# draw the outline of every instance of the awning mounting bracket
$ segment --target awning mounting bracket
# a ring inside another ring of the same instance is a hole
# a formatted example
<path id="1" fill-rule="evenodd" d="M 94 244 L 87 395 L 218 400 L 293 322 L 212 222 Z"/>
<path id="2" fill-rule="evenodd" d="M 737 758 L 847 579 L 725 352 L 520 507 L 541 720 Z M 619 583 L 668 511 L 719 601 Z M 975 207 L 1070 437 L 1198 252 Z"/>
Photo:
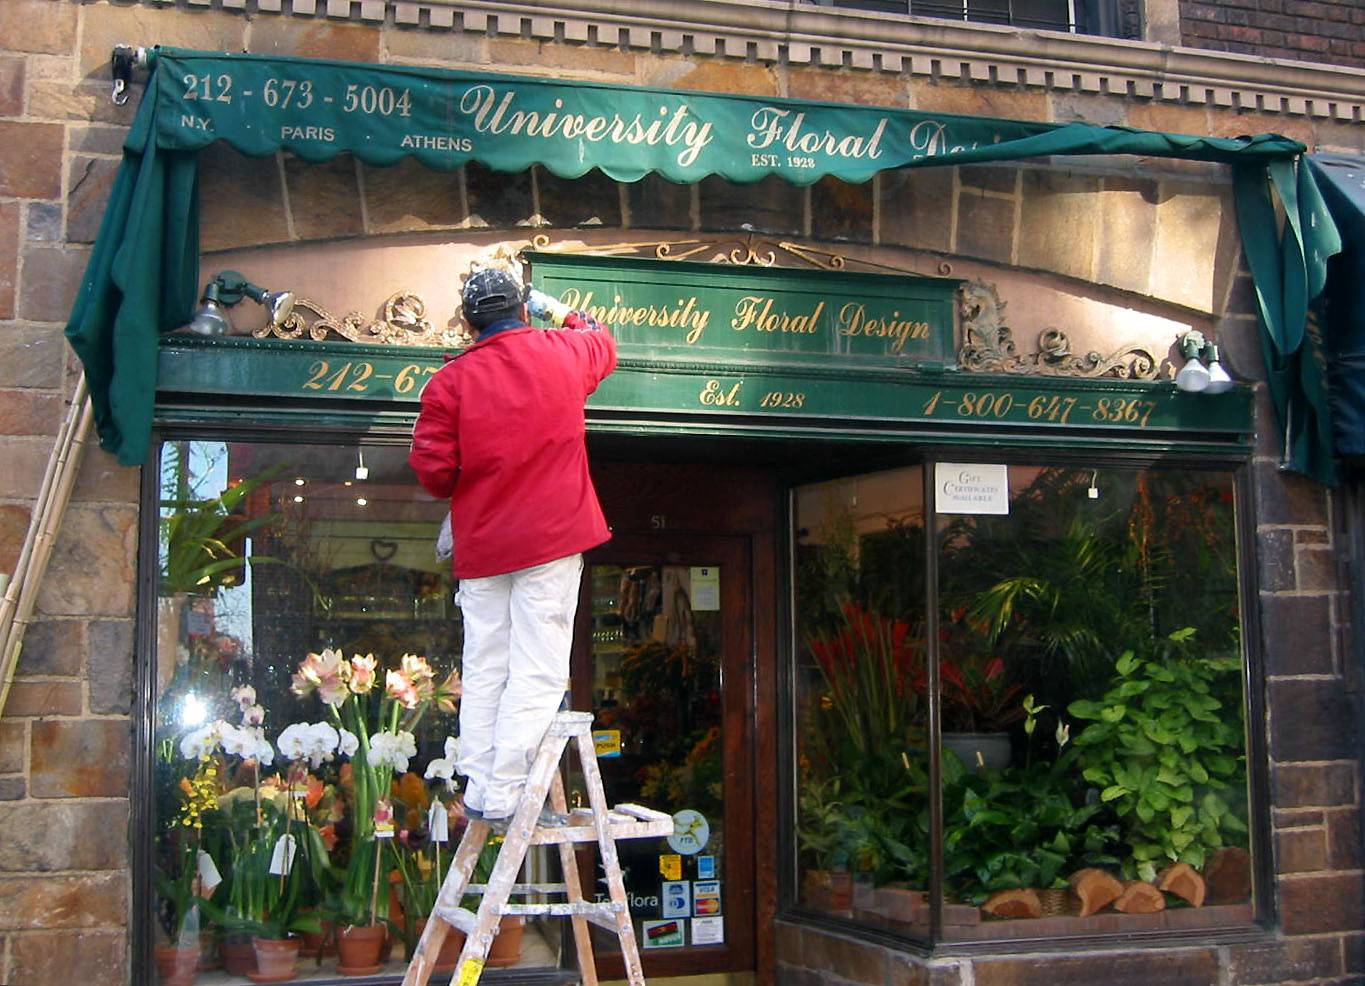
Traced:
<path id="1" fill-rule="evenodd" d="M 114 47 L 111 54 L 112 102 L 120 106 L 126 104 L 129 98 L 129 89 L 135 69 L 148 67 L 148 51 L 143 47 L 120 44 Z"/>

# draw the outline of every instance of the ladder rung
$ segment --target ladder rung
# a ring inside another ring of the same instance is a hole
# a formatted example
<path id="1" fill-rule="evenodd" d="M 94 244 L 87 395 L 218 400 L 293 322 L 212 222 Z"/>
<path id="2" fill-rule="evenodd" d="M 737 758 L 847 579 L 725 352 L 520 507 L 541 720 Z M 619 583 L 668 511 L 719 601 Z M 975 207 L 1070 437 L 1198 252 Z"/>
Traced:
<path id="1" fill-rule="evenodd" d="M 557 737 L 572 737 L 589 734 L 591 730 L 593 718 L 592 713 L 567 711 L 557 713 L 546 735 Z"/>
<path id="2" fill-rule="evenodd" d="M 588 916 L 594 914 L 614 915 L 626 910 L 626 905 L 610 901 L 602 902 L 579 901 L 533 904 L 504 904 L 499 910 L 501 914 L 530 916 L 541 915 L 566 916 Z"/>
<path id="3" fill-rule="evenodd" d="M 472 933 L 477 923 L 477 915 L 473 912 L 462 907 L 452 907 L 442 904 L 438 901 L 433 910 L 433 916 L 468 934 Z"/>
<path id="4" fill-rule="evenodd" d="M 563 894 L 568 892 L 566 883 L 547 883 L 545 884 L 514 884 L 510 890 L 510 894 Z M 486 884 L 471 884 L 465 888 L 465 893 L 472 895 L 483 895 L 486 891 Z"/>
<path id="5" fill-rule="evenodd" d="M 595 824 L 537 828 L 530 841 L 532 845 L 546 845 L 568 843 L 594 843 L 599 840 Z M 608 827 L 608 836 L 614 841 L 630 839 L 666 836 L 673 834 L 675 827 L 671 817 L 665 815 L 663 820 L 646 822 L 627 820 L 612 823 Z"/>

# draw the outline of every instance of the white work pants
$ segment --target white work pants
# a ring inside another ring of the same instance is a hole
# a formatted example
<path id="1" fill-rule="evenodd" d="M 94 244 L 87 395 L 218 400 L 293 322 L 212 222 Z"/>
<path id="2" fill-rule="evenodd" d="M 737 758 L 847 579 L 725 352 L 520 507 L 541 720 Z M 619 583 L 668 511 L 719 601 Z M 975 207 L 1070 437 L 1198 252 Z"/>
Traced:
<path id="1" fill-rule="evenodd" d="M 461 580 L 457 600 L 462 612 L 464 636 L 458 772 L 467 778 L 465 804 L 493 818 L 512 814 L 542 738 L 559 707 L 568 684 L 571 646 L 583 559 L 577 554 L 503 575 Z"/>

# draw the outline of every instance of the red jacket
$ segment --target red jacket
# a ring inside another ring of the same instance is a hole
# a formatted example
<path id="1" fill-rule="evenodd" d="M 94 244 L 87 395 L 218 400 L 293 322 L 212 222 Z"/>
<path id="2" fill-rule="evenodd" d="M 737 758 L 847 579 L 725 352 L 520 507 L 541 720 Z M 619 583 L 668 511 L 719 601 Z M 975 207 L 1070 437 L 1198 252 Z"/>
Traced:
<path id="1" fill-rule="evenodd" d="M 572 312 L 562 330 L 542 330 L 524 326 L 509 328 L 480 340 L 432 376 L 424 391 L 408 460 L 423 487 L 434 496 L 450 498 L 454 550 L 453 573 L 458 580 L 504 574 L 588 550 L 611 537 L 589 474 L 585 444 L 584 401 L 617 364 L 614 338 L 589 317 Z"/>

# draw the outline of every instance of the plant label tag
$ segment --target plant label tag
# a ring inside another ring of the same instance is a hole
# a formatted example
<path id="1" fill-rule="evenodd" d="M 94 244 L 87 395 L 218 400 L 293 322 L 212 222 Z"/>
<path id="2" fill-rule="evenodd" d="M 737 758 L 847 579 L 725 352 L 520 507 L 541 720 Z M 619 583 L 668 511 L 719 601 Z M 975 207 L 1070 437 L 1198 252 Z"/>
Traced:
<path id="1" fill-rule="evenodd" d="M 279 876 L 289 876 L 297 847 L 295 837 L 290 834 L 283 834 L 275 843 L 269 867 L 269 874 Z"/>
<path id="2" fill-rule="evenodd" d="M 379 839 L 390 839 L 395 837 L 395 827 L 394 814 L 391 804 L 385 799 L 381 799 L 376 802 L 374 813 L 374 838 Z"/>
<path id="3" fill-rule="evenodd" d="M 434 843 L 449 843 L 448 814 L 445 805 L 438 799 L 433 799 L 429 811 L 428 825 L 430 841 Z"/>
<path id="4" fill-rule="evenodd" d="M 221 875 L 211 855 L 202 849 L 197 852 L 197 873 L 203 895 L 211 896 L 214 890 L 222 881 Z"/>

